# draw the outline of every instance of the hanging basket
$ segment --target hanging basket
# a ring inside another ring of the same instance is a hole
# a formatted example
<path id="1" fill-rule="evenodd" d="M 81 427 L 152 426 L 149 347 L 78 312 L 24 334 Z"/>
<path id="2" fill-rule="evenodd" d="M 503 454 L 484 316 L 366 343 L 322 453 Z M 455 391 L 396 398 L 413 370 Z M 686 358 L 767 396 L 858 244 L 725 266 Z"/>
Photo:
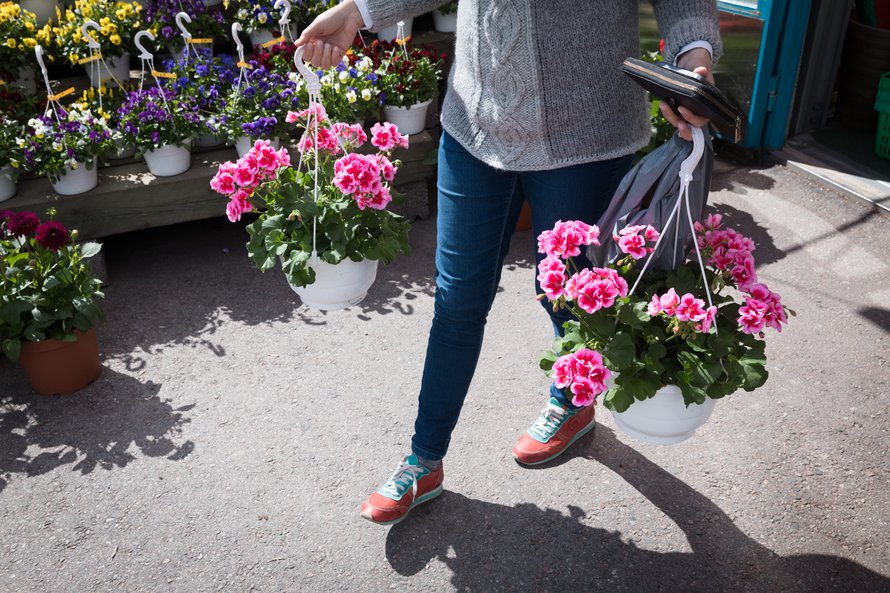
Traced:
<path id="1" fill-rule="evenodd" d="M 87 192 L 91 190 L 97 186 L 98 182 L 97 168 L 95 162 L 92 162 L 90 167 L 88 168 L 86 163 L 79 163 L 75 169 L 66 168 L 66 173 L 61 176 L 58 181 L 52 183 L 52 187 L 57 194 L 64 195 L 75 195 Z"/>
<path id="2" fill-rule="evenodd" d="M 124 53 L 121 57 L 105 58 L 104 62 L 98 61 L 88 63 L 83 66 L 87 73 L 92 87 L 99 88 L 103 83 L 107 84 L 115 80 L 124 83 L 130 80 L 130 54 Z"/>
<path id="3" fill-rule="evenodd" d="M 388 105 L 384 106 L 384 112 L 385 120 L 390 123 L 396 125 L 400 133 L 412 135 L 422 132 L 425 128 L 428 107 L 432 103 L 432 99 L 423 102 L 415 104 L 409 107 L 401 107 Z"/>
<path id="4" fill-rule="evenodd" d="M 219 146 L 225 143 L 225 138 L 210 133 L 199 135 L 195 140 L 194 147 L 207 148 Z"/>
<path id="5" fill-rule="evenodd" d="M 377 36 L 380 41 L 392 42 L 398 37 L 398 24 L 397 24 L 384 28 L 377 32 Z M 403 38 L 411 37 L 413 25 L 413 18 L 404 19 L 404 27 Z"/>
<path id="6" fill-rule="evenodd" d="M 3 202 L 11 198 L 16 194 L 17 189 L 17 185 L 12 175 L 14 169 L 8 165 L 0 168 L 0 202 Z"/>
<path id="7" fill-rule="evenodd" d="M 435 9 L 432 11 L 434 23 L 434 27 L 437 32 L 448 32 L 452 33 L 456 31 L 457 17 L 456 11 L 449 14 L 443 14 L 439 9 Z"/>
<path id="8" fill-rule="evenodd" d="M 715 399 L 707 398 L 704 404 L 693 404 L 686 406 L 680 389 L 672 384 L 659 389 L 652 398 L 642 401 L 636 401 L 624 412 L 611 412 L 616 424 L 621 431 L 635 439 L 650 444 L 664 445 L 680 443 L 692 437 L 696 430 L 708 420 L 716 403 Z"/>
<path id="9" fill-rule="evenodd" d="M 236 139 L 235 144 L 236 151 L 239 157 L 240 158 L 247 154 L 254 145 L 256 141 L 261 139 L 246 136 L 242 136 Z M 271 147 L 277 150 L 280 148 L 281 141 L 277 138 L 269 140 Z"/>
<path id="10" fill-rule="evenodd" d="M 376 278 L 378 260 L 364 260 L 356 262 L 347 259 L 335 265 L 320 261 L 312 265 L 316 273 L 316 279 L 314 283 L 304 287 L 291 286 L 306 306 L 325 311 L 342 309 L 355 305 L 363 300 Z"/>
<path id="11" fill-rule="evenodd" d="M 186 148 L 174 145 L 166 145 L 154 150 L 145 151 L 144 157 L 151 173 L 159 177 L 168 177 L 178 175 L 188 170 L 191 164 L 190 151 Z"/>
<path id="12" fill-rule="evenodd" d="M 70 342 L 51 340 L 45 340 L 37 342 L 23 342 L 19 361 L 34 391 L 42 395 L 66 395 L 81 390 L 95 380 L 101 372 L 98 346 L 95 329 L 91 329 L 84 333 L 76 332 L 77 340 Z"/>
<path id="13" fill-rule="evenodd" d="M 265 29 L 261 29 L 249 33 L 249 37 L 253 46 L 262 46 L 266 43 L 271 41 L 276 38 L 272 31 Z"/>

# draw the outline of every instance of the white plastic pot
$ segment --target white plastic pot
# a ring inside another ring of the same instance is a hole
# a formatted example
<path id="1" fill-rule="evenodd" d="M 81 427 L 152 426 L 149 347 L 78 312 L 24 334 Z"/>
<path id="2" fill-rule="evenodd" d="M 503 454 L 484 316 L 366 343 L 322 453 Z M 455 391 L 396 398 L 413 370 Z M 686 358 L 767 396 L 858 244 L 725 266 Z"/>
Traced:
<path id="1" fill-rule="evenodd" d="M 259 30 L 249 33 L 250 40 L 253 46 L 262 46 L 263 44 L 276 38 L 272 31 L 264 29 Z"/>
<path id="2" fill-rule="evenodd" d="M 695 431 L 709 419 L 716 403 L 715 399 L 707 398 L 704 404 L 693 404 L 686 408 L 680 388 L 673 384 L 660 388 L 652 398 L 642 401 L 634 401 L 625 412 L 611 412 L 619 429 L 629 436 L 646 443 L 663 445 L 680 443 L 692 437 Z"/>
<path id="3" fill-rule="evenodd" d="M 435 9 L 432 13 L 433 14 L 434 26 L 435 30 L 439 32 L 456 32 L 457 16 L 456 11 L 450 14 L 443 14 L 439 9 Z"/>
<path id="4" fill-rule="evenodd" d="M 247 136 L 241 136 L 235 140 L 235 147 L 239 158 L 248 153 L 258 139 Z M 280 139 L 276 138 L 270 141 L 270 145 L 277 150 L 280 148 Z"/>
<path id="5" fill-rule="evenodd" d="M 222 0 L 203 0 L 204 4 L 209 7 L 218 5 L 222 3 Z"/>
<path id="6" fill-rule="evenodd" d="M 398 34 L 398 25 L 397 24 L 384 28 L 377 32 L 377 36 L 380 41 L 393 42 L 396 38 Z M 413 18 L 404 19 L 404 30 L 403 34 L 405 38 L 412 36 Z"/>
<path id="7" fill-rule="evenodd" d="M 127 159 L 131 158 L 136 155 L 137 150 L 135 146 L 131 145 L 121 145 L 113 152 L 106 153 L 106 157 L 111 160 L 116 160 Z"/>
<path id="8" fill-rule="evenodd" d="M 432 101 L 432 99 L 409 107 L 401 107 L 386 105 L 384 107 L 384 116 L 386 121 L 396 125 L 400 133 L 412 135 L 422 132 L 425 128 L 427 110 Z"/>
<path id="9" fill-rule="evenodd" d="M 113 58 L 104 58 L 104 65 L 101 60 L 87 63 L 83 65 L 87 73 L 92 87 L 99 88 L 102 84 L 113 80 L 112 75 L 118 81 L 122 83 L 129 81 L 130 77 L 130 55 L 125 52 L 122 56 Z"/>
<path id="10" fill-rule="evenodd" d="M 178 175 L 188 170 L 191 164 L 190 151 L 186 148 L 174 145 L 166 145 L 154 150 L 145 151 L 144 157 L 151 173 L 159 177 L 166 177 Z"/>
<path id="11" fill-rule="evenodd" d="M 24 94 L 31 95 L 36 94 L 36 81 L 34 68 L 29 66 L 19 69 L 16 73 L 15 80 L 9 84 L 11 86 L 21 90 Z"/>
<path id="12" fill-rule="evenodd" d="M 217 136 L 211 133 L 199 135 L 195 140 L 194 145 L 197 147 L 205 148 L 218 146 L 224 143 L 225 139 L 222 137 Z"/>
<path id="13" fill-rule="evenodd" d="M 21 0 L 19 3 L 22 9 L 35 13 L 36 17 L 37 25 L 42 27 L 50 20 L 56 18 L 56 10 L 58 3 L 56 0 Z"/>
<path id="14" fill-rule="evenodd" d="M 0 203 L 11 198 L 16 194 L 17 186 L 15 181 L 12 176 L 13 168 L 8 165 L 0 168 Z"/>
<path id="15" fill-rule="evenodd" d="M 356 262 L 347 259 L 335 265 L 319 261 L 312 266 L 316 273 L 316 282 L 305 287 L 299 287 L 291 286 L 300 297 L 304 305 L 318 310 L 337 310 L 352 306 L 362 301 L 376 278 L 378 260 L 364 260 Z"/>
<path id="16" fill-rule="evenodd" d="M 58 181 L 52 184 L 53 189 L 57 194 L 64 195 L 77 195 L 91 190 L 97 186 L 98 182 L 97 168 L 94 162 L 89 170 L 85 163 L 79 163 L 76 169 L 67 169 L 66 173 L 62 175 Z"/>

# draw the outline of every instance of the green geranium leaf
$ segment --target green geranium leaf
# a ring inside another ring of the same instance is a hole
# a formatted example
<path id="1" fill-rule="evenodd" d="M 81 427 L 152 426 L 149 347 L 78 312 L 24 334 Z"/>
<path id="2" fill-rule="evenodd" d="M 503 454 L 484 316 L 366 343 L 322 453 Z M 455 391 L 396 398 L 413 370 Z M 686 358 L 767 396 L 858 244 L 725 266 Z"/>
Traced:
<path id="1" fill-rule="evenodd" d="M 551 350 L 543 352 L 539 361 L 539 365 L 541 369 L 547 372 L 551 371 L 553 366 L 558 358 L 559 358 L 559 354 Z"/>
<path id="2" fill-rule="evenodd" d="M 634 397 L 630 394 L 628 390 L 622 387 L 617 386 L 608 390 L 603 397 L 604 405 L 611 410 L 621 413 L 627 410 L 634 401 Z"/>
<path id="3" fill-rule="evenodd" d="M 636 356 L 636 349 L 632 338 L 628 333 L 619 332 L 609 341 L 602 354 L 610 369 L 620 372 L 633 364 Z"/>
<path id="4" fill-rule="evenodd" d="M 3 339 L 2 346 L 2 350 L 5 356 L 7 356 L 12 362 L 17 362 L 20 356 L 21 342 L 19 339 L 13 338 Z"/>
<path id="5" fill-rule="evenodd" d="M 98 254 L 101 250 L 101 244 L 94 242 L 86 242 L 81 247 L 81 254 L 83 258 L 89 258 L 93 257 Z"/>
<path id="6" fill-rule="evenodd" d="M 660 387 L 660 382 L 658 377 L 655 373 L 643 372 L 642 374 L 636 375 L 624 373 L 618 375 L 615 380 L 617 385 L 624 387 L 631 396 L 636 399 L 642 401 L 653 397 Z"/>

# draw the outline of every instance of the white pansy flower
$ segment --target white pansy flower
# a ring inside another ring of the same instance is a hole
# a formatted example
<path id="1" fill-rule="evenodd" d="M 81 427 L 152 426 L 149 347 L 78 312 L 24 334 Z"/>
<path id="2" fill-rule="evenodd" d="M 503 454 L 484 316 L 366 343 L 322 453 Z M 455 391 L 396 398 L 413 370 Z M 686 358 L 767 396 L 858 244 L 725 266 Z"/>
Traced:
<path id="1" fill-rule="evenodd" d="M 248 16 L 248 11 L 243 8 L 239 10 L 238 11 L 236 15 L 239 20 L 243 20 L 247 18 Z"/>
<path id="2" fill-rule="evenodd" d="M 338 83 L 334 83 L 333 86 L 333 88 L 335 92 L 339 92 L 341 89 L 341 85 Z"/>
<path id="3" fill-rule="evenodd" d="M 349 80 L 349 76 L 348 72 L 344 70 L 339 73 L 338 78 L 341 83 L 345 83 Z"/>
<path id="4" fill-rule="evenodd" d="M 357 98 L 355 91 L 351 90 L 350 90 L 346 93 L 346 97 L 349 103 L 353 103 L 356 102 Z"/>
<path id="5" fill-rule="evenodd" d="M 371 90 L 366 88 L 362 90 L 361 94 L 362 98 L 366 101 L 369 101 L 372 97 Z"/>
<path id="6" fill-rule="evenodd" d="M 266 12 L 262 12 L 257 15 L 257 20 L 262 24 L 266 24 L 268 21 L 268 15 Z"/>

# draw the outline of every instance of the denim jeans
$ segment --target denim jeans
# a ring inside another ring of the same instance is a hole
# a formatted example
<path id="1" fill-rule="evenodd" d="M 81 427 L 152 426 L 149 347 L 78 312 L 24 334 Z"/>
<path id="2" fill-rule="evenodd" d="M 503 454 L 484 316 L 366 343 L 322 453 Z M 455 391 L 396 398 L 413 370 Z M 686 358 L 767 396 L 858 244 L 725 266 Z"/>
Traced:
<path id="1" fill-rule="evenodd" d="M 546 171 L 512 172 L 494 169 L 474 157 L 446 133 L 442 134 L 438 156 L 438 196 L 435 312 L 429 336 L 412 447 L 415 454 L 431 461 L 444 457 L 478 361 L 487 317 L 499 283 L 502 265 L 524 200 L 530 204 L 534 236 L 554 225 L 557 220 L 581 220 L 594 224 L 605 210 L 621 179 L 633 163 L 633 155 Z M 565 311 L 554 314 L 545 300 L 545 306 L 557 331 L 571 315 Z M 565 403 L 564 395 L 552 385 L 550 393 Z M 574 259 L 581 268 L 591 265 L 584 256 Z M 536 294 L 542 292 L 536 282 Z M 536 262 L 544 257 L 537 253 Z"/>

